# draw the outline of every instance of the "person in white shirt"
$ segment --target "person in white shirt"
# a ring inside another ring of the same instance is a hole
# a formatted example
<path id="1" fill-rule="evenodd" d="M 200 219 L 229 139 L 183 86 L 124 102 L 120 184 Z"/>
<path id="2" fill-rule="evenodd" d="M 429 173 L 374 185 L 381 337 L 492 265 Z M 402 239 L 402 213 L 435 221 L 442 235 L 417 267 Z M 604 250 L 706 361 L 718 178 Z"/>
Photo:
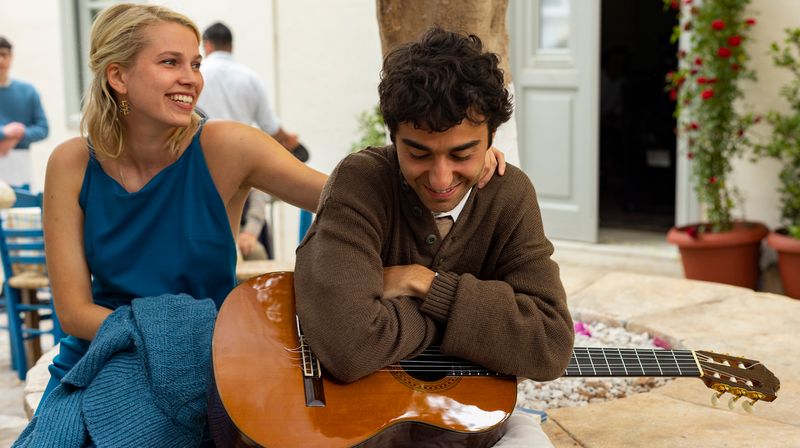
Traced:
<path id="1" fill-rule="evenodd" d="M 285 132 L 270 106 L 263 83 L 255 72 L 244 65 L 235 61 L 232 54 L 233 40 L 231 30 L 224 23 L 217 22 L 208 27 L 202 35 L 203 45 L 206 56 L 201 66 L 201 70 L 205 83 L 205 88 L 198 101 L 198 108 L 208 117 L 214 119 L 229 119 L 257 126 L 276 140 L 302 161 L 307 161 L 308 154 L 299 142 L 296 134 Z M 244 259 L 257 259 L 272 258 L 264 207 L 272 199 L 265 193 L 253 190 L 249 196 L 242 216 L 242 227 L 237 244 Z"/>

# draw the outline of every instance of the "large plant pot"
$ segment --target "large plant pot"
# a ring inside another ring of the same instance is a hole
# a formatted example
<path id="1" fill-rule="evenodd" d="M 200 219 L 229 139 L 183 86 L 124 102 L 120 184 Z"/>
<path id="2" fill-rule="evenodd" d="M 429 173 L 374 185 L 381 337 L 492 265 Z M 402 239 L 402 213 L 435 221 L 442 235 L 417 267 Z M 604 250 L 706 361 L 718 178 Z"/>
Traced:
<path id="1" fill-rule="evenodd" d="M 777 251 L 779 256 L 778 265 L 782 283 L 785 295 L 798 299 L 800 299 L 800 240 L 790 237 L 778 231 L 770 233 L 767 239 L 768 245 Z"/>
<path id="2" fill-rule="evenodd" d="M 732 231 L 713 233 L 691 231 L 697 228 L 697 224 L 678 228 L 673 227 L 668 233 L 667 240 L 679 247 L 686 278 L 723 283 L 752 289 L 756 287 L 759 275 L 759 258 L 761 241 L 768 233 L 767 227 L 760 223 L 736 222 Z"/>

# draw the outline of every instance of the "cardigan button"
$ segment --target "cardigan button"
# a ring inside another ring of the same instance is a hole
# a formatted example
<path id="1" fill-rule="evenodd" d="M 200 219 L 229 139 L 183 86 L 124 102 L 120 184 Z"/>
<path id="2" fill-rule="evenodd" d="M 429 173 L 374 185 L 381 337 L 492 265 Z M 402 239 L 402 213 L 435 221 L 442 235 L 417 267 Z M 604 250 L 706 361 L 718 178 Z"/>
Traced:
<path id="1" fill-rule="evenodd" d="M 421 217 L 422 215 L 422 208 L 418 206 L 415 206 L 412 211 L 414 216 L 417 217 Z"/>
<path id="2" fill-rule="evenodd" d="M 426 238 L 425 240 L 426 244 L 431 245 L 433 245 L 437 240 L 437 236 L 433 234 L 429 234 Z"/>

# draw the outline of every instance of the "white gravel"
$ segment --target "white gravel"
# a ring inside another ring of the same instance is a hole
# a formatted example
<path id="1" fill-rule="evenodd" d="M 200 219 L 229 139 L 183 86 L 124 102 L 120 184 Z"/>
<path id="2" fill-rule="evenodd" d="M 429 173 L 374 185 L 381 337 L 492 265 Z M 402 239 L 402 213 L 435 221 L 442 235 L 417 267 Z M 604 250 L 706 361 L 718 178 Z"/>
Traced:
<path id="1" fill-rule="evenodd" d="M 544 383 L 525 380 L 518 385 L 518 405 L 537 410 L 544 410 L 565 407 L 576 407 L 623 397 L 633 394 L 646 392 L 653 388 L 662 386 L 674 379 L 650 377 L 630 378 L 562 378 Z M 656 348 L 666 348 L 663 341 L 651 338 L 647 333 L 632 333 L 620 327 L 610 327 L 601 323 L 588 323 L 576 322 L 575 347 L 610 347 L 651 349 Z"/>

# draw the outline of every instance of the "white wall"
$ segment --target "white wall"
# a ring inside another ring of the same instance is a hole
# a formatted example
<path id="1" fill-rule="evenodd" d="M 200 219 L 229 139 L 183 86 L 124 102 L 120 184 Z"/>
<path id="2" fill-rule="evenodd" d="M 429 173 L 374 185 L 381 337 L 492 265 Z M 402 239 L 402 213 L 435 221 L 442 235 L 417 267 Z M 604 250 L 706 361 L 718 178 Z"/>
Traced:
<path id="1" fill-rule="evenodd" d="M 61 32 L 61 2 L 55 7 L 43 7 L 37 3 L 17 0 L 0 0 L 0 33 L 12 41 L 14 57 L 11 69 L 11 76 L 32 83 L 37 89 L 41 97 L 43 109 L 48 118 L 50 130 L 49 138 L 31 145 L 32 168 L 31 179 L 34 188 L 43 188 L 46 162 L 52 149 L 60 142 L 77 134 L 77 129 L 69 128 L 66 121 L 66 87 L 62 74 L 64 70 L 63 52 L 61 44 L 63 36 Z"/>
<path id="2" fill-rule="evenodd" d="M 788 70 L 775 68 L 768 53 L 771 42 L 783 42 L 785 28 L 800 27 L 800 3 L 796 0 L 753 0 L 749 10 L 752 17 L 756 18 L 757 24 L 752 30 L 751 38 L 747 48 L 751 57 L 750 66 L 757 70 L 758 81 L 745 83 L 745 97 L 743 103 L 751 106 L 752 110 L 763 115 L 770 109 L 786 110 L 786 104 L 778 95 L 778 89 L 791 79 Z M 781 165 L 773 160 L 762 160 L 754 163 L 747 159 L 736 161 L 733 181 L 738 185 L 745 198 L 744 211 L 746 219 L 762 221 L 772 228 L 779 226 L 780 214 L 778 194 L 778 173 Z M 769 138 L 769 127 L 762 123 L 753 129 L 758 138 Z"/>

